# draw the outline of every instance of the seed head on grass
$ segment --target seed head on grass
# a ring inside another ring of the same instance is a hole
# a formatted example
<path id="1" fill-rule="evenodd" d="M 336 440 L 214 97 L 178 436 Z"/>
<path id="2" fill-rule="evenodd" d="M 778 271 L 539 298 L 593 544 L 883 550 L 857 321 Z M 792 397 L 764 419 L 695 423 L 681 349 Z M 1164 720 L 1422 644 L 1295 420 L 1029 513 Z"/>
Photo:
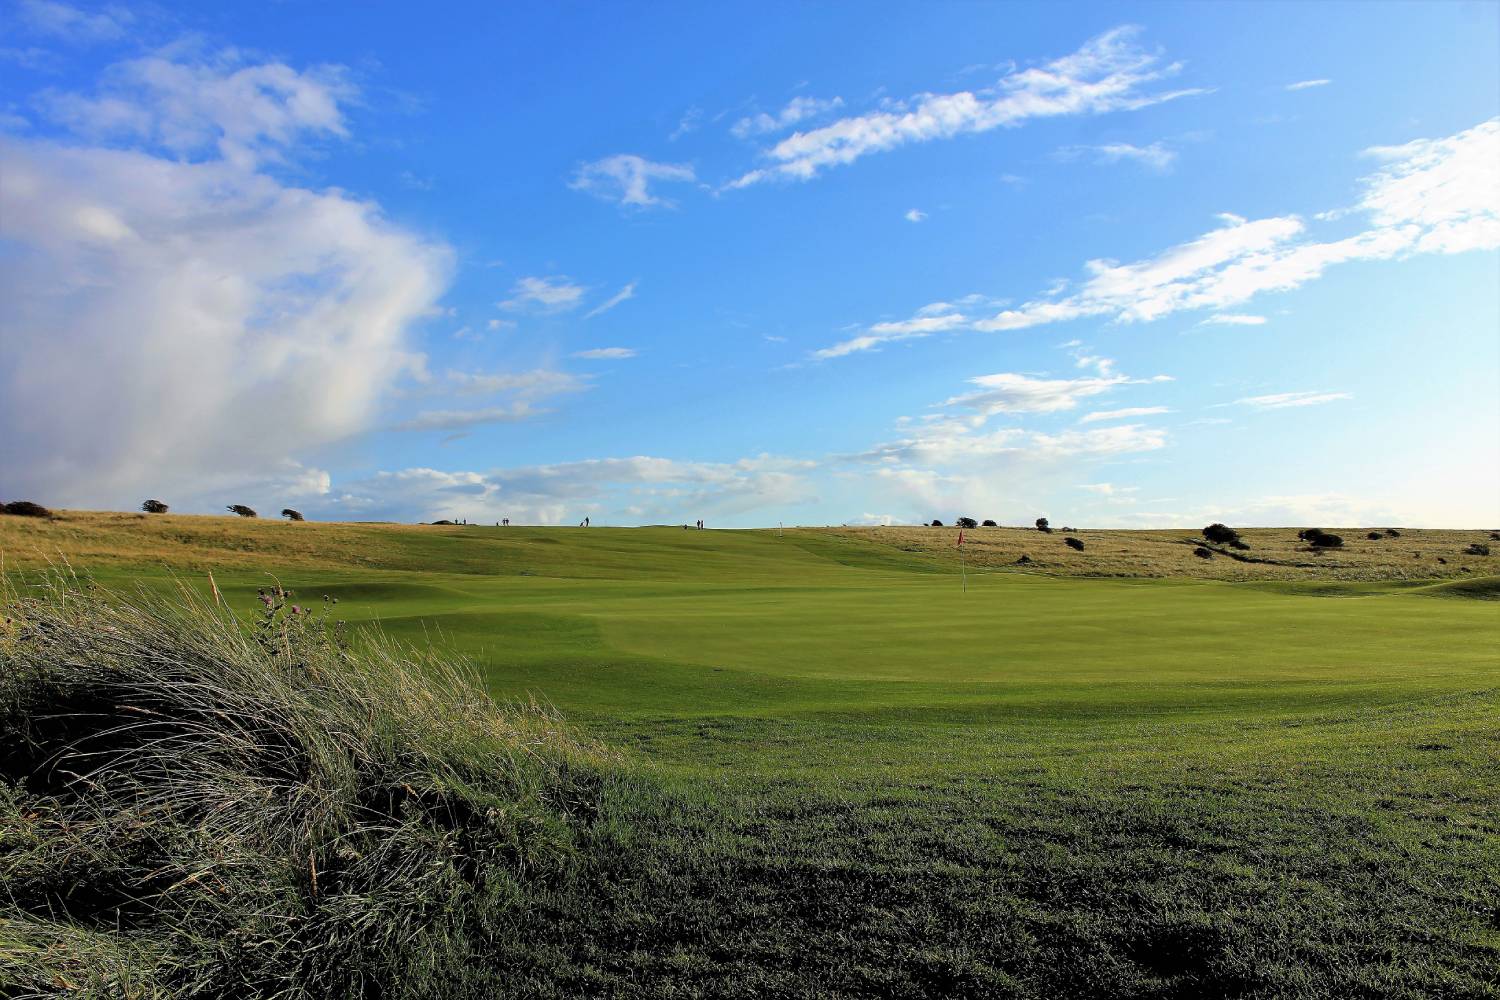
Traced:
<path id="1" fill-rule="evenodd" d="M 114 996 L 127 981 L 136 994 L 312 998 L 430 995 L 460 984 L 489 922 L 525 898 L 528 886 L 560 875 L 568 865 L 575 830 L 595 815 L 606 757 L 572 739 L 551 711 L 534 704 L 497 706 L 462 666 L 376 638 L 351 640 L 331 617 L 332 601 L 304 611 L 278 586 L 249 623 L 185 590 L 175 598 L 107 594 L 56 576 L 40 586 L 6 592 L 0 628 L 0 843 L 0 995 L 52 990 L 62 981 Z"/>

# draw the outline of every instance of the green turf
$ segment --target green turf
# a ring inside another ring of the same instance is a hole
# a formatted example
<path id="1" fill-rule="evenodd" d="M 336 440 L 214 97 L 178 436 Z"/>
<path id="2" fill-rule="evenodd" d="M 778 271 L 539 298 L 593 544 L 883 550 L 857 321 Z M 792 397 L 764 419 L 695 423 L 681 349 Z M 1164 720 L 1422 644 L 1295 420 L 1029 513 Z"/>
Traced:
<path id="1" fill-rule="evenodd" d="M 1435 585 L 1230 583 L 971 574 L 964 594 L 954 565 L 838 537 L 665 529 L 474 529 L 463 535 L 402 536 L 402 571 L 265 567 L 304 598 L 337 595 L 339 617 L 466 653 L 498 696 L 544 696 L 579 726 L 625 752 L 626 770 L 571 882 L 546 888 L 533 909 L 496 939 L 496 995 L 769 996 L 1500 996 L 1500 613 L 1493 576 Z M 267 576 L 221 570 L 216 583 L 233 603 L 248 606 Z M 104 584 L 163 579 L 163 570 L 111 568 L 98 574 Z"/>

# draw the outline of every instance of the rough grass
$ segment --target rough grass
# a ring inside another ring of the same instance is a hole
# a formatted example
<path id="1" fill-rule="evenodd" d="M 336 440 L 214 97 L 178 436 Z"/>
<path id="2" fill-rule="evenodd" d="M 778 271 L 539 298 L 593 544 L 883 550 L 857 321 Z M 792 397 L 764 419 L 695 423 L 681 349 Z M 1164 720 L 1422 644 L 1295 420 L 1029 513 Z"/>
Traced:
<path id="1" fill-rule="evenodd" d="M 0 516 L 0 547 L 12 567 L 45 567 L 61 552 L 88 567 L 167 565 L 180 570 L 292 568 L 356 571 L 430 571 L 439 565 L 454 573 L 608 577 L 633 568 L 651 568 L 657 578 L 671 578 L 681 571 L 673 552 L 706 551 L 700 533 L 658 529 L 618 532 L 612 560 L 599 551 L 596 528 L 587 559 L 571 560 L 569 551 L 579 539 L 567 529 L 353 523 L 301 523 L 190 515 L 60 511 L 50 520 Z M 1081 530 L 1073 533 L 1087 543 L 1084 551 L 1069 549 L 1062 533 L 1005 527 L 965 529 L 965 554 L 970 567 L 979 572 L 1025 572 L 1057 575 L 1252 580 L 1431 580 L 1500 573 L 1500 557 L 1466 554 L 1469 544 L 1488 540 L 1487 530 L 1401 529 L 1401 537 L 1369 541 L 1366 528 L 1335 528 L 1347 540 L 1338 550 L 1318 550 L 1297 539 L 1297 528 L 1239 529 L 1250 550 L 1238 551 L 1216 546 L 1212 561 L 1193 557 L 1193 548 L 1204 543 L 1199 528 L 1163 530 Z M 953 567 L 958 528 L 898 527 L 792 528 L 781 534 L 787 543 L 855 568 L 947 572 Z M 726 553 L 734 558 L 753 558 L 756 546 L 745 544 Z M 727 535 L 747 536 L 769 532 L 713 532 L 722 547 Z M 726 552 L 709 545 L 705 556 L 718 561 Z M 1032 562 L 1016 565 L 1024 553 Z"/>
<path id="2" fill-rule="evenodd" d="M 488 930 L 529 891 L 566 868 L 577 835 L 597 814 L 602 758 L 563 733 L 555 716 L 533 705 L 500 708 L 458 667 L 378 641 L 345 642 L 335 625 L 292 606 L 273 590 L 251 626 L 185 591 L 169 602 L 140 592 L 121 600 L 55 577 L 42 587 L 6 594 L 0 656 L 0 995 L 367 997 L 423 996 L 464 987 Z"/>
<path id="3" fill-rule="evenodd" d="M 1071 550 L 1061 532 L 1046 533 L 1022 528 L 965 529 L 965 555 L 971 568 L 982 571 L 1035 572 L 1069 576 L 1172 577 L 1234 581 L 1275 580 L 1425 580 L 1500 573 L 1500 561 L 1465 552 L 1469 544 L 1489 537 L 1485 530 L 1403 529 L 1399 538 L 1366 539 L 1368 528 L 1331 528 L 1346 540 L 1338 550 L 1317 549 L 1298 539 L 1296 528 L 1259 528 L 1239 529 L 1247 551 L 1209 544 L 1214 559 L 1195 558 L 1192 550 L 1205 544 L 1200 529 L 1142 530 L 1084 530 L 1071 533 L 1086 543 L 1084 551 Z M 829 536 L 857 541 L 877 549 L 893 550 L 946 564 L 953 561 L 957 528 L 897 527 L 792 529 L 788 534 L 798 544 L 814 546 Z M 1027 565 L 1016 564 L 1022 555 L 1030 557 Z"/>

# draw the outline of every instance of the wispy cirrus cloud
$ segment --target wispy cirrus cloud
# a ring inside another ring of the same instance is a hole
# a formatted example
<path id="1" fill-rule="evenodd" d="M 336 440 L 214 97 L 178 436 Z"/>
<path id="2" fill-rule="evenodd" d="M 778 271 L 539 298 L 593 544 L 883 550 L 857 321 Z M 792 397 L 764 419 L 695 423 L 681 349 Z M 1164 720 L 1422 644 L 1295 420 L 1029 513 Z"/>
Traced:
<path id="1" fill-rule="evenodd" d="M 584 315 L 583 319 L 590 319 L 607 312 L 626 301 L 634 297 L 638 282 L 632 281 L 624 286 L 614 295 Z"/>
<path id="2" fill-rule="evenodd" d="M 1287 84 L 1284 89 L 1288 91 L 1299 91 L 1328 85 L 1332 83 L 1331 79 L 1320 78 L 1315 79 L 1309 79 Z"/>
<path id="3" fill-rule="evenodd" d="M 1202 320 L 1199 325 L 1259 326 L 1267 323 L 1267 318 L 1263 315 L 1232 313 L 1217 313 Z"/>
<path id="4" fill-rule="evenodd" d="M 1222 312 L 1264 293 L 1295 289 L 1321 276 L 1329 266 L 1352 261 L 1390 260 L 1421 253 L 1454 253 L 1500 247 L 1500 179 L 1492 165 L 1500 160 L 1500 121 L 1500 117 L 1442 139 L 1420 139 L 1400 146 L 1368 148 L 1363 154 L 1383 164 L 1362 182 L 1363 192 L 1354 209 L 1324 215 L 1364 214 L 1369 225 L 1352 235 L 1327 241 L 1310 238 L 1306 221 L 1295 215 L 1252 220 L 1225 212 L 1218 228 L 1155 256 L 1126 265 L 1102 258 L 1086 262 L 1087 277 L 1072 294 L 1044 296 L 985 317 L 954 310 L 935 325 L 921 312 L 911 320 L 876 323 L 859 335 L 813 353 L 816 358 L 839 357 L 901 340 L 952 330 L 1009 331 L 1102 316 L 1119 323 L 1150 322 L 1180 311 L 1216 310 L 1209 321 L 1253 326 L 1260 317 Z"/>
<path id="5" fill-rule="evenodd" d="M 909 145 L 1016 126 L 1033 119 L 1137 109 L 1205 91 L 1196 88 L 1172 91 L 1148 90 L 1148 85 L 1180 72 L 1180 63 L 1164 64 L 1159 56 L 1136 45 L 1137 28 L 1121 27 L 1094 38 L 1073 53 L 1040 66 L 1009 72 L 990 89 L 942 94 L 921 94 L 870 113 L 842 118 L 821 127 L 789 136 L 763 152 L 770 165 L 746 172 L 725 187 L 734 189 L 774 180 L 808 181 L 833 167 L 847 165 L 863 157 Z"/>
<path id="6" fill-rule="evenodd" d="M 395 430 L 421 431 L 450 430 L 500 423 L 510 423 L 524 421 L 535 417 L 539 413 L 524 399 L 500 406 L 465 410 L 423 410 L 410 419 L 394 425 Z"/>
<path id="7" fill-rule="evenodd" d="M 1263 410 L 1304 407 L 1338 401 L 1352 399 L 1354 394 L 1347 392 L 1301 391 L 1263 395 L 1238 399 L 1232 405 L 1243 405 Z"/>
<path id="8" fill-rule="evenodd" d="M 561 312 L 577 308 L 581 303 L 587 289 L 564 276 L 526 276 L 517 280 L 510 293 L 510 297 L 496 304 L 501 308 L 512 311 L 533 310 L 544 312 Z"/>
<path id="9" fill-rule="evenodd" d="M 904 213 L 904 218 L 908 221 L 914 223 L 919 223 L 923 221 L 927 218 L 927 214 L 919 209 L 913 208 Z"/>
<path id="10" fill-rule="evenodd" d="M 116 40 L 124 36 L 127 27 L 134 19 L 133 15 L 122 7 L 114 6 L 103 12 L 89 13 L 71 5 L 53 0 L 22 0 L 16 9 L 20 23 L 35 33 L 52 36 L 77 45 Z"/>
<path id="11" fill-rule="evenodd" d="M 624 207 L 635 208 L 674 207 L 674 200 L 653 193 L 652 185 L 656 183 L 687 183 L 697 180 L 692 165 L 654 162 L 634 154 L 617 154 L 580 165 L 569 183 L 569 187 Z"/>
<path id="12" fill-rule="evenodd" d="M 1162 406 L 1124 408 L 1113 410 L 1091 412 L 1080 418 L 1079 423 L 1092 423 L 1159 415 L 1173 412 L 1170 408 Z"/>
<path id="13" fill-rule="evenodd" d="M 837 96 L 827 99 L 799 96 L 790 100 L 780 111 L 773 115 L 762 112 L 752 116 L 740 118 L 730 128 L 731 133 L 738 138 L 744 138 L 781 131 L 795 126 L 809 119 L 824 115 L 843 106 L 843 99 Z"/>
<path id="14" fill-rule="evenodd" d="M 1172 381 L 1170 376 L 1161 375 L 1145 379 L 1116 375 L 1060 379 L 1047 379 L 1019 373 L 1008 372 L 977 376 L 967 380 L 980 388 L 974 391 L 951 397 L 945 401 L 944 406 L 966 409 L 987 416 L 1002 413 L 1051 413 L 1075 409 L 1083 399 L 1104 393 L 1122 385 Z"/>
<path id="15" fill-rule="evenodd" d="M 584 350 L 576 352 L 571 356 L 575 358 L 589 360 L 622 360 L 636 357 L 638 352 L 632 348 L 620 347 L 608 347 Z"/>
<path id="16" fill-rule="evenodd" d="M 1108 165 L 1124 162 L 1136 162 L 1156 172 L 1166 172 L 1177 159 L 1178 153 L 1160 142 L 1154 142 L 1146 146 L 1138 146 L 1124 141 L 1099 145 L 1069 146 L 1060 148 L 1055 155 L 1059 160 L 1076 160 L 1086 156 L 1092 158 L 1095 163 Z"/>

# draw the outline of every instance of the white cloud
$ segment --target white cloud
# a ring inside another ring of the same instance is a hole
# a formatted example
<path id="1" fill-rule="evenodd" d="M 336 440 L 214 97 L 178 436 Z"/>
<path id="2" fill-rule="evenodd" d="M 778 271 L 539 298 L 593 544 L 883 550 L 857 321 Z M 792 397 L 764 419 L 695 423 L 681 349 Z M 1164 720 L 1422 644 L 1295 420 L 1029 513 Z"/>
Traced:
<path id="1" fill-rule="evenodd" d="M 1260 409 L 1280 409 L 1324 404 L 1353 398 L 1351 393 L 1337 392 L 1302 391 L 1264 395 L 1244 398 L 1235 401 L 1235 405 L 1245 405 Z"/>
<path id="2" fill-rule="evenodd" d="M 1399 231 L 1410 240 L 1399 248 L 1421 252 L 1451 253 L 1500 247 L 1500 169 L 1500 118 L 1495 118 L 1451 137 L 1436 140 L 1420 139 L 1400 146 L 1368 148 L 1366 155 L 1385 161 L 1386 166 L 1366 181 L 1366 191 L 1358 206 L 1372 215 L 1378 227 Z"/>
<path id="3" fill-rule="evenodd" d="M 805 476 L 813 464 L 763 455 L 725 463 L 688 462 L 651 456 L 597 459 L 478 472 L 448 472 L 427 468 L 383 472 L 350 486 L 352 500 L 344 503 L 368 516 L 390 516 L 409 519 L 467 518 L 472 521 L 512 520 L 548 524 L 572 523 L 601 512 L 620 512 L 634 520 L 678 523 L 787 504 L 808 498 Z"/>
<path id="4" fill-rule="evenodd" d="M 532 398 L 582 390 L 588 386 L 577 375 L 545 369 L 537 369 L 532 371 L 494 373 L 451 371 L 447 373 L 447 381 L 457 392 L 471 394 L 509 392 Z"/>
<path id="5" fill-rule="evenodd" d="M 1092 147 L 1104 163 L 1115 163 L 1127 160 L 1137 162 L 1156 170 L 1165 170 L 1177 159 L 1177 152 L 1166 147 L 1161 142 L 1155 142 L 1145 147 L 1119 142 Z"/>
<path id="6" fill-rule="evenodd" d="M 1079 423 L 1091 423 L 1123 419 L 1127 419 L 1164 414 L 1172 412 L 1170 408 L 1163 406 L 1152 406 L 1148 407 L 1135 407 L 1104 411 L 1097 411 L 1091 412 L 1080 418 Z"/>
<path id="7" fill-rule="evenodd" d="M 341 193 L 292 187 L 254 168 L 265 148 L 289 155 L 293 141 L 310 132 L 341 132 L 340 90 L 277 64 L 247 67 L 226 56 L 204 63 L 174 64 L 157 57 L 123 65 L 123 78 L 134 79 L 145 63 L 163 72 L 136 92 L 135 112 L 155 145 L 207 153 L 203 159 L 17 139 L 0 139 L 0 236 L 10 247 L 0 281 L 0 453 L 8 488 L 52 503 L 133 506 L 142 495 L 167 495 L 184 507 L 189 497 L 206 497 L 203 506 L 222 505 L 220 490 L 246 491 L 285 480 L 288 455 L 328 445 L 375 425 L 383 397 L 400 375 L 421 370 L 408 338 L 415 324 L 434 314 L 452 263 L 449 250 L 388 222 L 375 204 Z M 250 105 L 234 113 L 230 95 L 242 95 Z M 182 92 L 188 79 L 198 94 Z"/>
<path id="8" fill-rule="evenodd" d="M 1074 379 L 1043 379 L 1016 373 L 999 373 L 974 377 L 967 381 L 982 387 L 977 391 L 953 397 L 945 401 L 945 406 L 957 406 L 986 415 L 1001 413 L 1051 413 L 1075 408 L 1081 399 L 1104 393 L 1131 380 L 1123 376 L 1078 378 Z"/>
<path id="9" fill-rule="evenodd" d="M 1144 147 L 1122 142 L 1100 145 L 1078 145 L 1061 147 L 1054 153 L 1054 158 L 1063 161 L 1073 161 L 1089 155 L 1095 163 L 1105 165 L 1128 161 L 1137 162 L 1157 172 L 1165 172 L 1177 159 L 1177 152 L 1157 141 Z"/>
<path id="10" fill-rule="evenodd" d="M 668 136 L 668 141 L 673 142 L 697 129 L 701 123 L 703 115 L 702 109 L 695 106 L 689 108 L 681 117 L 676 127 Z"/>
<path id="11" fill-rule="evenodd" d="M 598 348 L 574 352 L 573 357 L 582 359 L 597 360 L 627 359 L 635 357 L 638 353 L 634 349 L 622 347 L 609 347 L 607 348 Z"/>
<path id="12" fill-rule="evenodd" d="M 904 218 L 908 221 L 914 223 L 919 223 L 923 221 L 927 218 L 927 214 L 919 209 L 913 208 L 904 213 Z"/>
<path id="13" fill-rule="evenodd" d="M 89 43 L 115 40 L 123 36 L 127 25 L 133 21 L 133 16 L 123 8 L 111 7 L 108 12 L 88 13 L 70 5 L 52 0 L 22 0 L 17 9 L 20 21 L 28 28 L 37 33 L 53 36 L 73 43 Z"/>
<path id="14" fill-rule="evenodd" d="M 1297 91 L 1319 87 L 1331 84 L 1331 79 L 1312 79 L 1295 82 L 1285 86 L 1286 91 Z"/>
<path id="15" fill-rule="evenodd" d="M 1138 492 L 1140 488 L 1136 486 L 1125 487 L 1116 485 L 1108 482 L 1091 484 L 1080 484 L 1077 488 L 1087 491 L 1093 492 L 1106 497 L 1113 497 L 1123 493 L 1129 493 Z"/>
<path id="16" fill-rule="evenodd" d="M 733 135 L 742 139 L 757 135 L 781 131 L 794 126 L 808 119 L 821 116 L 844 105 L 841 97 L 823 99 L 799 96 L 792 99 L 780 112 L 773 116 L 764 112 L 737 120 L 730 130 Z"/>
<path id="17" fill-rule="evenodd" d="M 1228 213 L 1219 216 L 1220 227 L 1149 259 L 1123 265 L 1105 258 L 1086 262 L 1087 280 L 1071 295 L 1061 296 L 1062 289 L 983 319 L 956 312 L 933 329 L 909 324 L 878 324 L 866 333 L 814 353 L 813 357 L 832 358 L 874 348 L 888 341 L 928 336 L 940 330 L 1008 331 L 1092 317 L 1108 317 L 1119 323 L 1149 322 L 1183 310 L 1221 310 L 1241 304 L 1261 293 L 1294 289 L 1320 276 L 1331 265 L 1352 261 L 1393 259 L 1415 253 L 1452 253 L 1500 247 L 1500 174 L 1491 166 L 1500 160 L 1500 119 L 1493 119 L 1453 136 L 1367 150 L 1366 155 L 1385 161 L 1377 172 L 1365 178 L 1358 210 L 1371 217 L 1369 227 L 1348 237 L 1322 242 L 1308 238 L 1306 223 L 1296 215 L 1251 221 Z M 1246 314 L 1221 314 L 1208 321 L 1258 325 Z"/>
<path id="18" fill-rule="evenodd" d="M 1263 326 L 1267 321 L 1265 316 L 1251 314 L 1217 313 L 1201 321 L 1200 325 Z"/>
<path id="19" fill-rule="evenodd" d="M 112 65 L 104 74 L 100 92 L 94 96 L 49 90 L 40 97 L 41 108 L 49 117 L 78 134 L 96 140 L 134 140 L 168 151 L 178 159 L 213 156 L 248 170 L 264 160 L 279 160 L 287 149 L 309 137 L 348 135 L 342 108 L 358 94 L 341 67 L 323 66 L 298 71 L 282 63 L 246 64 L 238 53 L 228 52 L 182 62 L 160 53 Z"/>
<path id="20" fill-rule="evenodd" d="M 468 410 L 426 410 L 420 412 L 410 419 L 397 424 L 394 429 L 415 431 L 448 430 L 500 423 L 520 422 L 532 418 L 540 413 L 526 401 L 519 400 L 512 403 L 499 406 Z"/>
<path id="21" fill-rule="evenodd" d="M 867 332 L 823 349 L 812 352 L 811 356 L 817 359 L 830 359 L 874 348 L 885 343 L 907 339 L 924 337 L 947 330 L 957 329 L 968 325 L 970 321 L 964 314 L 957 312 L 933 312 L 931 307 L 926 307 L 909 320 L 880 322 L 872 325 Z M 952 308 L 946 303 L 935 303 L 937 307 Z"/>
<path id="22" fill-rule="evenodd" d="M 492 331 L 502 331 L 516 328 L 517 324 L 513 321 L 504 319 L 489 319 L 487 323 L 487 328 Z"/>
<path id="23" fill-rule="evenodd" d="M 556 276 L 545 277 L 527 276 L 519 278 L 512 289 L 510 298 L 497 303 L 500 308 L 511 310 L 535 309 L 544 312 L 560 312 L 574 309 L 581 304 L 586 289 L 566 277 Z"/>
<path id="24" fill-rule="evenodd" d="M 748 172 L 726 186 L 740 188 L 770 180 L 810 180 L 833 166 L 848 165 L 861 157 L 911 144 L 1017 126 L 1031 119 L 1137 109 L 1201 91 L 1146 92 L 1144 86 L 1178 72 L 1178 64 L 1161 65 L 1159 57 L 1134 45 L 1135 28 L 1117 28 L 1089 41 L 1076 52 L 1041 66 L 1009 73 L 988 90 L 942 94 L 922 94 L 871 113 L 840 119 L 820 128 L 791 135 L 763 152 L 772 165 Z"/>
<path id="25" fill-rule="evenodd" d="M 585 314 L 584 319 L 589 319 L 607 312 L 622 303 L 634 297 L 637 282 L 633 281 L 626 285 L 617 293 L 601 304 Z"/>
<path id="26" fill-rule="evenodd" d="M 580 166 L 568 186 L 572 188 L 621 205 L 637 208 L 674 206 L 674 201 L 652 194 L 652 182 L 692 182 L 697 178 L 691 165 L 652 162 L 634 154 L 617 154 Z"/>

